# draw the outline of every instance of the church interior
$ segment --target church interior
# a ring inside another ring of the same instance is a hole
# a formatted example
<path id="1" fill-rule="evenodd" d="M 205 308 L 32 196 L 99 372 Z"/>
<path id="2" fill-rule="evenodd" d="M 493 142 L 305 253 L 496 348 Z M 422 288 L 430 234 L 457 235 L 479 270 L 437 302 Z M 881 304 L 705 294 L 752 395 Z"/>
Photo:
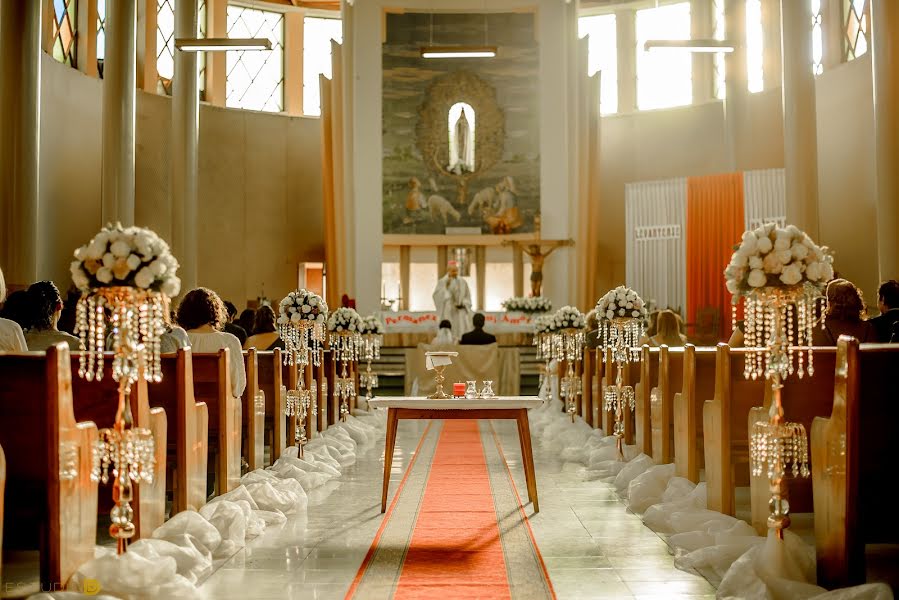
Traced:
<path id="1" fill-rule="evenodd" d="M 890 473 L 899 458 L 891 431 L 899 421 L 899 396 L 888 383 L 899 359 L 899 0 L 3 0 L 0 4 L 0 598 L 23 598 L 604 599 L 889 600 L 899 588 L 898 486 Z"/>

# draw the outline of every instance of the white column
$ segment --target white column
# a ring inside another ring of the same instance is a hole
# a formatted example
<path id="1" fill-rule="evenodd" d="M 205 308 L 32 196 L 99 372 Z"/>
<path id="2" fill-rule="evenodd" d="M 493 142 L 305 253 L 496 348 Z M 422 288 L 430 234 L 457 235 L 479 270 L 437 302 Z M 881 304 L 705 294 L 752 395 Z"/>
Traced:
<path id="1" fill-rule="evenodd" d="M 881 280 L 899 278 L 899 173 L 896 168 L 899 163 L 899 113 L 895 112 L 899 100 L 899 76 L 895 71 L 899 55 L 899 5 L 895 0 L 873 0 L 872 5 L 872 48 L 876 178 L 875 193 L 876 197 L 879 274 Z"/>
<path id="2" fill-rule="evenodd" d="M 179 275 L 182 281 L 182 290 L 186 291 L 198 286 L 198 229 L 197 224 L 198 202 L 198 164 L 199 108 L 197 53 L 175 50 L 172 104 L 172 118 L 171 191 L 174 249 L 180 264 Z M 178 0 L 175 4 L 175 38 L 197 38 L 197 0 Z"/>
<path id="3" fill-rule="evenodd" d="M 42 35 L 41 31 L 43 2 L 2 3 L 0 21 L 0 66 L 0 132 L 0 189 L 2 193 L 0 200 L 0 255 L 7 283 L 19 285 L 28 284 L 38 279 L 40 95 Z"/>
<path id="4" fill-rule="evenodd" d="M 135 181 L 135 108 L 136 86 L 136 0 L 119 0 L 107 4 L 107 42 L 104 63 L 102 145 L 102 223 L 119 222 L 126 226 L 134 225 Z"/>
<path id="5" fill-rule="evenodd" d="M 734 44 L 734 52 L 725 54 L 725 123 L 727 138 L 728 163 L 732 171 L 738 170 L 739 161 L 737 154 L 737 143 L 739 128 L 739 121 L 747 92 L 747 71 L 745 41 L 745 0 L 728 0 L 725 4 L 725 39 Z"/>
<path id="6" fill-rule="evenodd" d="M 637 107 L 636 100 L 636 46 L 635 13 L 634 9 L 623 9 L 616 12 L 616 36 L 618 71 L 618 113 L 627 113 L 635 111 Z"/>
<path id="7" fill-rule="evenodd" d="M 784 146 L 787 222 L 796 225 L 820 243 L 819 234 L 817 179 L 817 137 L 815 84 L 812 69 L 812 46 L 811 37 L 812 17 L 810 3 L 805 1 L 781 0 L 782 36 Z"/>

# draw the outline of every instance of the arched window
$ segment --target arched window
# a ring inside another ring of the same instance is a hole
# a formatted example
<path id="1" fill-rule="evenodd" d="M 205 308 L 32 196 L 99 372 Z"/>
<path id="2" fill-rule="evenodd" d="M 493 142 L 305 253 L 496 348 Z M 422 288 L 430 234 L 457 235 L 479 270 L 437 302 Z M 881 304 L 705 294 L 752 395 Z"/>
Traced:
<path id="1" fill-rule="evenodd" d="M 448 129 L 449 159 L 448 170 L 459 173 L 473 171 L 475 167 L 475 112 L 470 104 L 463 102 L 457 102 L 448 110 Z"/>
<path id="2" fill-rule="evenodd" d="M 58 61 L 73 67 L 76 67 L 76 58 L 77 0 L 54 0 L 52 14 L 52 45 L 51 54 Z"/>

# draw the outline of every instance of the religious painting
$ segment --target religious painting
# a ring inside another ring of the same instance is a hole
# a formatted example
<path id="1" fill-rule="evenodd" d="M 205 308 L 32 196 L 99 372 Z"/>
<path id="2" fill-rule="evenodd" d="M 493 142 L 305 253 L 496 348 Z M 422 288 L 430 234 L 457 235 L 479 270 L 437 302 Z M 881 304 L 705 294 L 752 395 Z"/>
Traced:
<path id="1" fill-rule="evenodd" d="M 407 13 L 387 15 L 386 40 L 383 46 L 383 232 L 393 234 L 481 233 L 486 234 L 527 233 L 535 231 L 534 218 L 539 212 L 538 49 L 534 34 L 534 14 L 444 14 Z M 495 58 L 422 58 L 422 48 L 437 46 L 496 46 Z"/>

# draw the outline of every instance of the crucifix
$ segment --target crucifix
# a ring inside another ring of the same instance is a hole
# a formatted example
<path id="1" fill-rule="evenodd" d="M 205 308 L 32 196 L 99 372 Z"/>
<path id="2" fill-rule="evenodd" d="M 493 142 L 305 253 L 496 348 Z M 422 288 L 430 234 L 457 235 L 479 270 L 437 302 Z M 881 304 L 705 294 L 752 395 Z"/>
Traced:
<path id="1" fill-rule="evenodd" d="M 535 233 L 534 240 L 507 240 L 503 242 L 503 246 L 512 246 L 514 250 L 520 250 L 531 258 L 532 270 L 530 278 L 531 284 L 531 297 L 538 297 L 542 295 L 543 268 L 545 259 L 558 248 L 568 246 L 573 246 L 574 242 L 570 239 L 564 240 L 545 240 L 541 238 L 541 219 L 539 213 L 534 217 Z"/>

